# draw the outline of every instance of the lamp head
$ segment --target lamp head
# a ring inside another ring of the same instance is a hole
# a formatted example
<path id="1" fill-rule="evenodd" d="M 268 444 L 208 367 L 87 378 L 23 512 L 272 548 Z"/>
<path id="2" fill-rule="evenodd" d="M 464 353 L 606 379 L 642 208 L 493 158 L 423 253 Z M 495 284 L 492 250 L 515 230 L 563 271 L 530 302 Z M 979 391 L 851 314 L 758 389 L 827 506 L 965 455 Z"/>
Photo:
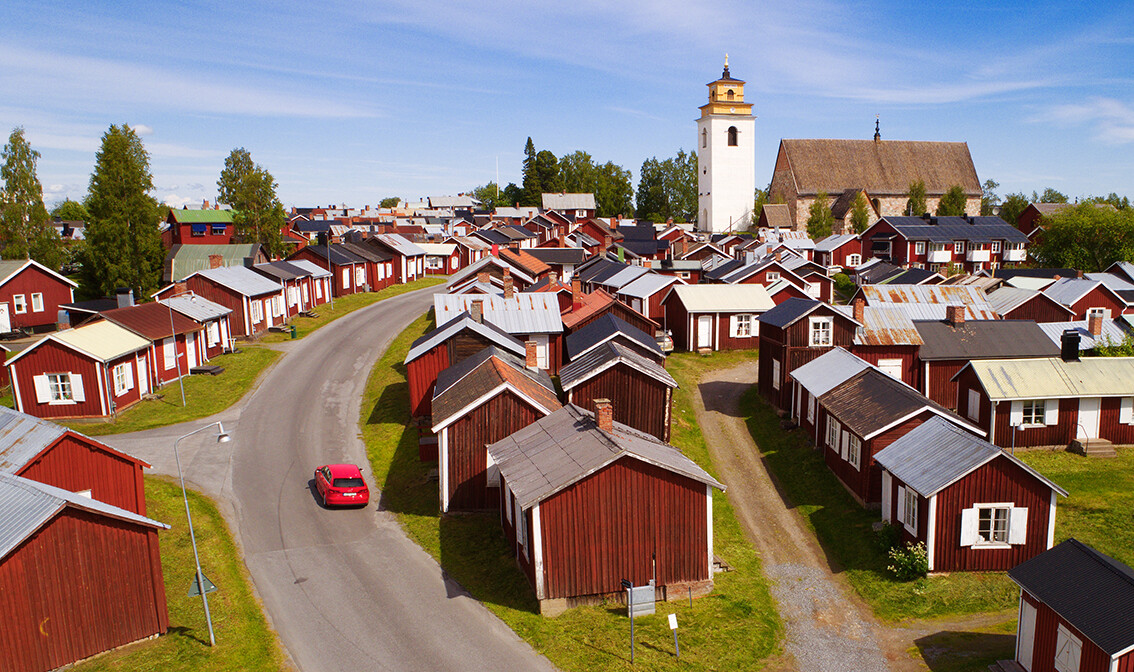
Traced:
<path id="1" fill-rule="evenodd" d="M 228 433 L 224 432 L 217 435 L 217 443 L 227 443 L 231 441 L 231 437 Z"/>

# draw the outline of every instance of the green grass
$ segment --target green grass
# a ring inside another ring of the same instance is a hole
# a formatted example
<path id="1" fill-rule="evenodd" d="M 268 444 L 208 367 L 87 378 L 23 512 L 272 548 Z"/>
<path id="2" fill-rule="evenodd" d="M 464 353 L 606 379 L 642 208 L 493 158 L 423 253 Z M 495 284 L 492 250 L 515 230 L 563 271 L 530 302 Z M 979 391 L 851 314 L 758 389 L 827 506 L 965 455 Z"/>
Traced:
<path id="1" fill-rule="evenodd" d="M 845 570 L 847 580 L 880 618 L 888 621 L 959 616 L 988 612 L 1004 612 L 1009 619 L 1018 599 L 1018 590 L 1003 572 L 959 572 L 946 576 L 934 576 L 907 582 L 895 580 L 886 569 L 887 559 L 877 543 L 871 525 L 880 518 L 877 510 L 865 510 L 851 498 L 801 431 L 786 432 L 781 429 L 779 418 L 753 387 L 744 396 L 742 404 L 750 431 L 780 487 L 813 531 L 836 571 Z"/>
<path id="2" fill-rule="evenodd" d="M 249 579 L 235 547 L 231 534 L 211 499 L 193 491 L 188 492 L 203 573 L 220 588 L 208 596 L 217 645 L 211 649 L 201 598 L 187 596 L 195 569 L 180 487 L 175 481 L 162 478 L 146 477 L 147 515 L 173 527 L 159 533 L 162 564 L 171 631 L 156 639 L 137 643 L 95 658 L 72 668 L 81 672 L 94 672 L 103 670 L 170 672 L 186 671 L 199 672 L 239 670 L 251 672 L 281 670 L 285 665 L 282 650 L 251 590 Z"/>
<path id="3" fill-rule="evenodd" d="M 619 669 L 761 669 L 777 651 L 782 628 L 756 555 L 743 535 L 726 496 L 714 496 L 714 551 L 736 570 L 716 576 L 714 592 L 693 602 L 658 603 L 656 615 L 636 619 L 635 668 L 629 664 L 629 624 L 623 607 L 613 604 L 575 608 L 556 618 L 541 617 L 529 583 L 517 568 L 495 514 L 439 516 L 435 464 L 418 460 L 417 430 L 408 426 L 408 390 L 402 361 L 411 341 L 427 331 L 431 322 L 423 315 L 396 338 L 372 372 L 362 402 L 362 432 L 373 470 L 382 490 L 383 506 L 396 513 L 407 534 L 442 564 L 448 574 L 554 664 L 566 670 Z M 674 443 L 700 464 L 708 467 L 707 449 L 693 418 L 691 396 L 696 387 L 686 380 L 675 399 Z M 666 623 L 667 613 L 678 614 L 681 662 L 674 661 L 672 635 Z M 686 371 L 674 369 L 683 378 Z"/>
<path id="4" fill-rule="evenodd" d="M 15 408 L 14 399 L 12 391 L 12 387 L 9 385 L 4 387 L 0 393 L 0 405 L 10 408 Z"/>
<path id="5" fill-rule="evenodd" d="M 406 284 L 394 285 L 377 292 L 365 292 L 334 299 L 334 308 L 328 303 L 317 307 L 314 311 L 318 317 L 295 316 L 289 323 L 297 329 L 297 338 L 302 338 L 328 323 L 379 301 L 422 288 L 443 284 L 449 278 L 440 276 L 429 276 Z M 270 331 L 259 340 L 264 343 L 282 342 L 290 339 L 290 334 Z"/>
<path id="6" fill-rule="evenodd" d="M 1118 448 L 1118 457 L 1113 459 L 1089 458 L 1066 452 L 1031 451 L 1017 453 L 1018 457 L 1069 492 L 1069 497 L 1059 499 L 1057 507 L 1055 537 L 1056 543 L 1072 537 L 1130 566 L 1134 566 L 1134 448 Z"/>
<path id="7" fill-rule="evenodd" d="M 184 380 L 186 405 L 182 408 L 180 387 L 177 382 L 168 383 L 157 391 L 163 398 L 144 400 L 125 410 L 114 420 L 104 423 L 69 421 L 61 423 L 84 434 L 94 436 L 140 431 L 198 419 L 220 412 L 240 400 L 248 391 L 261 373 L 281 354 L 268 348 L 243 345 L 240 353 L 222 355 L 211 359 L 209 364 L 223 367 L 225 371 L 218 376 L 202 375 L 186 376 Z"/>

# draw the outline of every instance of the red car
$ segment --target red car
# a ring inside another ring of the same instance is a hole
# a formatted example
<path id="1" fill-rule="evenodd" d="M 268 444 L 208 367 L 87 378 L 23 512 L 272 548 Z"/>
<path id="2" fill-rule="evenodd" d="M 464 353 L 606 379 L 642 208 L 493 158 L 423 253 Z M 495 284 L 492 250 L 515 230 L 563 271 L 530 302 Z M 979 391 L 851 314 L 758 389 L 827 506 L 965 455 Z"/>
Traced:
<path id="1" fill-rule="evenodd" d="M 317 468 L 314 473 L 314 482 L 325 507 L 336 505 L 366 505 L 369 500 L 369 491 L 358 466 L 351 464 L 329 464 Z"/>

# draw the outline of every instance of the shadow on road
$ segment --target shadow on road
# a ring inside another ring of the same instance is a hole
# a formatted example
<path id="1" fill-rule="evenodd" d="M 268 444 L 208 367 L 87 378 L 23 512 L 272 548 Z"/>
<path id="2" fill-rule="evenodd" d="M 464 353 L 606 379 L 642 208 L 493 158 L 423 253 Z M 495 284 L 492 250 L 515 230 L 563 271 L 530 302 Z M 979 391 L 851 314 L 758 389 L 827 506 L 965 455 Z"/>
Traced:
<path id="1" fill-rule="evenodd" d="M 752 386 L 753 382 L 712 381 L 699 384 L 698 386 L 706 411 L 719 412 L 727 416 L 740 418 L 745 417 L 734 400 L 740 397 L 746 389 Z"/>
<path id="2" fill-rule="evenodd" d="M 943 631 L 916 639 L 915 644 L 929 670 L 942 672 L 956 670 L 982 670 L 998 660 L 1013 659 L 1015 652 L 1015 635 L 972 632 Z"/>

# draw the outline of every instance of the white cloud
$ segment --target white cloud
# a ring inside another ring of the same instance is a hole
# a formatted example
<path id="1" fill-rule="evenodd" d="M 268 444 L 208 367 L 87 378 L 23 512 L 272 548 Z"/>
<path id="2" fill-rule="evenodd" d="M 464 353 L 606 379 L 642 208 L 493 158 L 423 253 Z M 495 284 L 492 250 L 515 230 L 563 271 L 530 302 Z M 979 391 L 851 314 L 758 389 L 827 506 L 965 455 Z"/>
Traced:
<path id="1" fill-rule="evenodd" d="M 1134 142 L 1134 107 L 1117 99 L 1102 97 L 1094 97 L 1083 103 L 1059 105 L 1050 108 L 1047 112 L 1036 117 L 1033 121 L 1046 121 L 1069 125 L 1092 125 L 1096 139 L 1104 142 L 1121 143 Z"/>
<path id="2" fill-rule="evenodd" d="M 147 125 L 141 124 L 131 124 L 130 127 L 134 130 L 137 135 L 141 136 L 145 136 L 152 135 L 154 132 L 153 128 Z"/>
<path id="3" fill-rule="evenodd" d="M 191 203 L 199 203 L 201 199 L 196 197 L 180 196 L 175 193 L 170 193 L 160 198 L 161 202 L 176 208 Z"/>

